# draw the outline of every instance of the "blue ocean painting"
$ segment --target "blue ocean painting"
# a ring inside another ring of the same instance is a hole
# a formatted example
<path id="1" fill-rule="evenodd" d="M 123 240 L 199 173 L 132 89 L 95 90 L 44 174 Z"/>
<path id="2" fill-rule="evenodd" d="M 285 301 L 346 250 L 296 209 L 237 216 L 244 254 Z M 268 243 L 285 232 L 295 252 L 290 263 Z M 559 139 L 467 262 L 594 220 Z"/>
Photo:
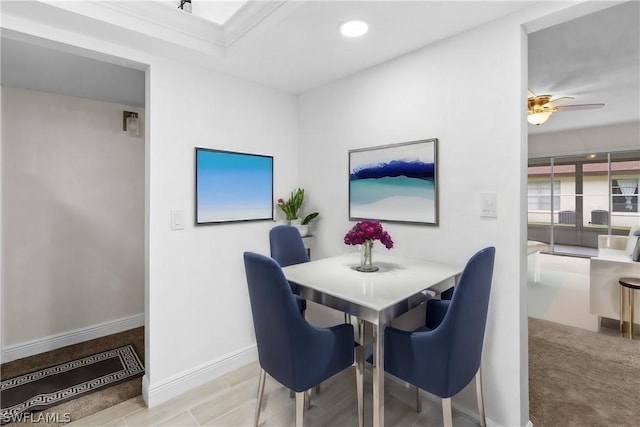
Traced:
<path id="1" fill-rule="evenodd" d="M 393 220 L 415 222 L 430 222 L 435 223 L 435 201 L 436 197 L 435 180 L 435 163 L 418 160 L 390 160 L 354 166 L 350 172 L 350 216 L 356 218 L 372 218 L 382 220 Z"/>
<path id="2" fill-rule="evenodd" d="M 265 156 L 201 149 L 196 149 L 196 223 L 203 223 L 237 221 L 273 218 L 273 188 L 272 183 L 273 157 Z"/>

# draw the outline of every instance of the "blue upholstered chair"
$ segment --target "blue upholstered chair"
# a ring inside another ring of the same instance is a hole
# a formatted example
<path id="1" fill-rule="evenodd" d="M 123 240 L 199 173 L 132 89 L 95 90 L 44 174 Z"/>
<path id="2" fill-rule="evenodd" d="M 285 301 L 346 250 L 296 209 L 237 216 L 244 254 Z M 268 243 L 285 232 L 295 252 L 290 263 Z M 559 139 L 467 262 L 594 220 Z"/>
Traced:
<path id="1" fill-rule="evenodd" d="M 454 287 L 453 287 L 446 290 L 441 293 L 440 298 L 442 300 L 451 300 L 451 299 L 453 295 Z"/>
<path id="2" fill-rule="evenodd" d="M 391 374 L 418 387 L 418 412 L 421 411 L 420 388 L 442 398 L 444 425 L 452 427 L 451 397 L 463 389 L 475 376 L 479 410 L 482 426 L 486 426 L 482 393 L 481 373 L 480 369 L 483 343 L 491 286 L 495 253 L 495 248 L 489 247 L 478 252 L 470 258 L 453 292 L 451 300 L 440 300 L 434 299 L 427 302 L 425 326 L 413 332 L 401 331 L 388 326 L 385 331 L 385 370 Z"/>
<path id="3" fill-rule="evenodd" d="M 296 392 L 296 427 L 302 426 L 306 391 L 337 373 L 351 366 L 354 361 L 354 335 L 353 326 L 349 324 L 342 324 L 327 328 L 314 327 L 307 322 L 298 309 L 294 295 L 278 263 L 271 258 L 256 253 L 244 252 L 244 261 L 258 351 L 258 356 L 261 369 L 254 425 L 258 425 L 266 373 L 286 387 Z M 357 365 L 356 371 L 359 425 L 363 426 L 363 366 L 362 351 L 356 351 Z"/>
<path id="4" fill-rule="evenodd" d="M 303 263 L 309 261 L 308 255 L 300 234 L 297 228 L 289 225 L 279 225 L 272 228 L 269 233 L 270 243 L 271 257 L 276 260 L 281 267 Z"/>
<path id="5" fill-rule="evenodd" d="M 309 261 L 309 257 L 299 232 L 295 227 L 287 225 L 279 225 L 272 228 L 269 233 L 271 257 L 276 260 L 281 267 L 303 263 Z M 306 308 L 306 300 L 300 296 L 296 284 L 290 283 L 292 290 L 297 297 L 298 304 L 302 313 Z M 351 323 L 351 316 L 345 313 L 345 323 Z"/>
<path id="6" fill-rule="evenodd" d="M 269 235 L 271 257 L 282 267 L 308 262 L 309 258 L 300 234 L 296 227 L 285 225 L 278 225 L 270 230 Z M 298 294 L 297 284 L 290 283 L 291 288 L 296 297 L 297 303 L 301 312 L 306 311 L 306 300 Z"/>

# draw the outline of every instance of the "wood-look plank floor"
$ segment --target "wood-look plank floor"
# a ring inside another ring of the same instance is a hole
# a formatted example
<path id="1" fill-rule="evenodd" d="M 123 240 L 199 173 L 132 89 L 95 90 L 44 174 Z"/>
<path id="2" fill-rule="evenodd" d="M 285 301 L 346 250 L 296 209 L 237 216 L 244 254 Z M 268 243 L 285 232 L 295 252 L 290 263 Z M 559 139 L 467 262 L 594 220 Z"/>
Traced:
<path id="1" fill-rule="evenodd" d="M 171 426 L 176 427 L 191 426 L 242 427 L 252 426 L 255 408 L 259 368 L 257 363 L 252 363 L 151 409 L 146 408 L 140 396 L 72 423 L 68 426 L 94 427 Z M 322 383 L 320 394 L 312 394 L 310 410 L 305 412 L 305 426 L 315 427 L 324 426 L 344 427 L 358 426 L 355 378 L 355 368 L 350 368 Z M 423 397 L 423 411 L 419 415 L 415 410 L 415 390 L 401 385 L 394 381 L 385 380 L 385 424 L 392 427 L 437 426 L 442 425 L 441 404 Z M 267 427 L 289 427 L 295 424 L 295 399 L 289 398 L 289 391 L 274 380 L 267 376 L 260 420 L 260 425 Z M 365 425 L 372 425 L 372 388 L 370 372 L 365 374 Z M 454 411 L 454 426 L 459 427 L 479 426 L 477 422 L 464 415 Z"/>

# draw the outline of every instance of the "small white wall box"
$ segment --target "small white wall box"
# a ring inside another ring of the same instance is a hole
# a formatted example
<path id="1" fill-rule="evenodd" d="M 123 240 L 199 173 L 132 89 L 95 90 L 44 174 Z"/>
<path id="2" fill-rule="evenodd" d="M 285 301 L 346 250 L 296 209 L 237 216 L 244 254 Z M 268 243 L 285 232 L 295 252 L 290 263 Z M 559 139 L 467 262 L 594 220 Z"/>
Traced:
<path id="1" fill-rule="evenodd" d="M 481 193 L 481 217 L 488 218 L 497 218 L 497 193 Z"/>

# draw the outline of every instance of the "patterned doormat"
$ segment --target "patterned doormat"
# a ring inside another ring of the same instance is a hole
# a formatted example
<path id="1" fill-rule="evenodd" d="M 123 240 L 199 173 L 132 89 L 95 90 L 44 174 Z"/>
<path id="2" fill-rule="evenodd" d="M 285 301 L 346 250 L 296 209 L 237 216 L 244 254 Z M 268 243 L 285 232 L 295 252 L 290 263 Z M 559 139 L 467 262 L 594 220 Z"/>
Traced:
<path id="1" fill-rule="evenodd" d="M 0 420 L 2 424 L 21 421 L 26 413 L 42 410 L 81 396 L 143 375 L 144 369 L 132 345 L 127 345 L 118 348 L 12 378 L 1 382 L 0 391 L 0 399 L 1 409 Z"/>

